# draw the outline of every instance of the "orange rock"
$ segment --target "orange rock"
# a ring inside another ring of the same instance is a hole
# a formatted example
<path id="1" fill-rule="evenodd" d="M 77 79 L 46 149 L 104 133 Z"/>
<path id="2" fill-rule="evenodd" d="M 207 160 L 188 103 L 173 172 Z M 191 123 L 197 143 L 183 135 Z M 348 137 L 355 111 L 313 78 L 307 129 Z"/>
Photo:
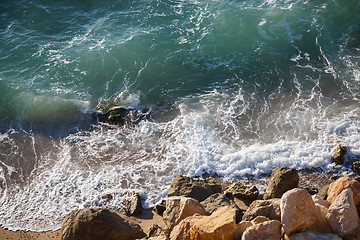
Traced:
<path id="1" fill-rule="evenodd" d="M 281 228 L 281 222 L 277 220 L 271 220 L 262 223 L 256 224 L 246 229 L 242 236 L 241 240 L 255 240 L 253 239 L 260 240 L 280 240 L 282 235 Z"/>
<path id="2" fill-rule="evenodd" d="M 326 217 L 328 210 L 327 208 L 320 204 L 315 203 L 316 207 L 317 207 L 316 220 L 314 224 L 309 228 L 312 230 L 322 233 L 333 233 L 333 231 Z"/>
<path id="3" fill-rule="evenodd" d="M 253 225 L 253 223 L 249 221 L 242 221 L 236 225 L 236 228 L 234 232 L 234 240 L 240 240 L 242 235 L 248 227 L 254 226 Z"/>
<path id="4" fill-rule="evenodd" d="M 166 201 L 166 209 L 163 215 L 164 220 L 167 226 L 171 229 L 176 225 L 182 220 L 197 213 L 200 215 L 208 215 L 208 214 L 200 203 L 195 199 L 187 197 L 179 196 L 175 196 L 173 197 L 169 197 Z"/>
<path id="5" fill-rule="evenodd" d="M 267 221 L 271 220 L 270 219 L 264 216 L 258 216 L 250 222 L 254 223 L 253 224 L 253 225 Z"/>
<path id="6" fill-rule="evenodd" d="M 353 179 L 346 177 L 341 177 L 334 182 L 330 184 L 328 191 L 328 194 L 327 201 L 331 204 L 342 191 L 347 188 L 351 188 L 353 193 L 354 201 L 354 202 L 356 206 L 360 203 L 360 183 L 357 181 Z"/>
<path id="7" fill-rule="evenodd" d="M 232 240 L 236 226 L 236 212 L 234 208 L 228 207 L 222 207 L 217 210 L 211 215 L 207 217 L 203 217 L 203 218 L 196 222 L 190 230 L 190 239 L 193 240 Z"/>
<path id="8" fill-rule="evenodd" d="M 190 240 L 190 230 L 191 228 L 195 223 L 196 222 L 203 218 L 204 216 L 197 214 L 193 215 L 184 219 L 178 224 L 174 227 L 170 234 L 170 240 Z"/>
<path id="9" fill-rule="evenodd" d="M 316 222 L 316 218 L 317 208 L 314 203 L 310 194 L 305 190 L 296 188 L 286 192 L 282 197 L 280 202 L 281 216 L 281 221 L 283 225 L 284 231 L 287 235 L 305 230 L 310 227 Z"/>

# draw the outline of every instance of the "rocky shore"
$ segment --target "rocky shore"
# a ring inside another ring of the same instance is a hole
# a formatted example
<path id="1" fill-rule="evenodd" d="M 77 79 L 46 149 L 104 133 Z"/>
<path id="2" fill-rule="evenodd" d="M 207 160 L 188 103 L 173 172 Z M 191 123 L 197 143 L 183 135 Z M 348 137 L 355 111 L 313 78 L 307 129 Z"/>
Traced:
<path id="1" fill-rule="evenodd" d="M 282 239 L 286 240 L 309 239 L 334 239 L 360 239 L 360 224 L 358 212 L 360 208 L 360 184 L 356 175 L 349 177 L 334 176 L 326 181 L 320 179 L 318 186 L 323 185 L 321 189 L 306 184 L 315 177 L 319 179 L 321 175 L 300 173 L 294 169 L 284 167 L 273 169 L 264 194 L 260 194 L 258 189 L 252 185 L 245 186 L 239 182 L 227 183 L 218 178 L 211 177 L 205 178 L 192 178 L 180 175 L 173 180 L 168 193 L 167 200 L 151 209 L 142 209 L 140 197 L 136 192 L 125 208 L 117 210 L 103 208 L 75 210 L 68 214 L 62 223 L 62 227 L 52 239 L 72 240 L 119 239 L 185 240 L 190 239 L 208 240 L 217 239 L 241 240 L 258 239 Z M 28 237 L 27 239 L 41 239 Z"/>

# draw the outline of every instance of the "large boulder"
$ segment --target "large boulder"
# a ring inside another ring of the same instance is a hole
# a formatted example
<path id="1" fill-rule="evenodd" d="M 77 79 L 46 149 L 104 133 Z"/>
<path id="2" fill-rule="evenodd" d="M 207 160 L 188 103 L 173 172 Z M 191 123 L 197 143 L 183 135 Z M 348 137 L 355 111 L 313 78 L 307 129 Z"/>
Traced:
<path id="1" fill-rule="evenodd" d="M 220 184 L 210 180 L 205 180 L 197 178 L 192 178 L 180 175 L 175 177 L 170 186 L 170 188 L 167 197 L 176 196 L 181 196 L 190 197 L 195 199 L 199 201 L 203 201 L 208 197 L 213 194 L 222 192 L 222 188 Z"/>
<path id="2" fill-rule="evenodd" d="M 260 240 L 280 240 L 282 235 L 281 228 L 281 222 L 277 220 L 272 220 L 264 222 L 263 222 L 252 226 L 247 228 L 243 234 L 241 240 L 255 240 L 253 239 Z"/>
<path id="3" fill-rule="evenodd" d="M 291 234 L 290 236 L 285 235 L 284 239 L 287 240 L 340 240 L 342 239 L 338 236 L 330 233 L 326 234 L 321 233 L 308 230 L 306 231 L 305 231 L 298 233 Z"/>
<path id="4" fill-rule="evenodd" d="M 246 187 L 240 183 L 239 182 L 235 182 L 226 188 L 225 192 L 224 190 L 225 195 L 235 197 L 242 200 L 246 199 L 247 200 L 251 200 L 253 201 L 257 199 L 259 194 L 259 192 L 256 186 Z"/>
<path id="5" fill-rule="evenodd" d="M 190 230 L 190 239 L 203 240 L 220 240 L 218 239 L 227 240 L 232 240 L 236 226 L 236 222 L 235 217 L 236 213 L 234 208 L 229 207 L 222 207 L 217 210 L 211 215 L 207 217 L 203 217 L 203 218 L 196 222 Z"/>
<path id="6" fill-rule="evenodd" d="M 251 203 L 250 205 L 244 214 L 243 218 L 241 219 L 244 221 L 250 221 L 254 219 L 258 216 L 263 216 L 267 217 L 272 220 L 279 220 L 281 219 L 280 212 L 280 199 L 276 198 L 277 199 L 263 200 L 257 200 Z"/>
<path id="7" fill-rule="evenodd" d="M 334 182 L 330 184 L 328 191 L 328 194 L 327 201 L 331 204 L 342 191 L 347 188 L 351 188 L 353 193 L 354 200 L 355 206 L 359 205 L 360 201 L 360 183 L 357 181 L 353 179 L 346 177 L 341 177 Z"/>
<path id="8" fill-rule="evenodd" d="M 297 187 L 299 182 L 299 177 L 298 173 L 296 169 L 284 167 L 279 167 L 281 168 L 274 168 L 271 175 L 268 185 L 263 198 L 266 200 L 266 199 L 277 198 L 281 198 L 281 197 L 285 192 L 289 190 Z"/>
<path id="9" fill-rule="evenodd" d="M 179 196 L 175 196 L 173 197 L 169 197 L 166 201 L 166 209 L 163 215 L 164 220 L 167 226 L 171 229 L 176 225 L 182 220 L 189 216 L 191 216 L 197 213 L 200 215 L 208 215 L 208 214 L 200 203 L 195 199 L 187 197 Z"/>
<path id="10" fill-rule="evenodd" d="M 238 207 L 233 200 L 227 197 L 222 193 L 216 193 L 206 198 L 203 202 L 202 200 L 201 204 L 205 209 L 208 213 L 212 214 L 215 210 L 221 207 L 228 206 L 234 208 L 236 211 L 237 220 L 241 220 L 243 213 Z"/>
<path id="11" fill-rule="evenodd" d="M 336 198 L 331 205 L 328 210 L 327 217 L 329 224 L 336 234 L 342 237 L 352 234 L 356 231 L 359 225 L 359 218 L 354 202 L 353 193 L 351 188 L 347 188 L 340 193 Z"/>
<path id="12" fill-rule="evenodd" d="M 126 221 L 115 211 L 107 209 L 81 209 L 73 211 L 66 216 L 62 224 L 61 231 L 61 240 L 128 240 L 141 238 L 146 236 L 140 227 L 140 226 Z"/>
<path id="13" fill-rule="evenodd" d="M 190 240 L 190 230 L 193 225 L 198 221 L 204 217 L 204 216 L 198 214 L 194 214 L 196 215 L 190 216 L 184 219 L 178 224 L 174 227 L 170 234 L 170 240 Z"/>
<path id="14" fill-rule="evenodd" d="M 234 232 L 234 236 L 233 238 L 234 240 L 238 240 L 241 239 L 242 234 L 244 233 L 246 229 L 254 225 L 253 222 L 249 221 L 243 221 L 239 222 L 236 226 L 236 228 Z"/>
<path id="15" fill-rule="evenodd" d="M 309 228 L 316 222 L 316 218 L 317 208 L 313 201 L 311 196 L 306 190 L 295 188 L 285 193 L 282 197 L 280 202 L 281 216 L 281 221 L 283 225 L 284 231 L 287 235 L 305 230 Z"/>

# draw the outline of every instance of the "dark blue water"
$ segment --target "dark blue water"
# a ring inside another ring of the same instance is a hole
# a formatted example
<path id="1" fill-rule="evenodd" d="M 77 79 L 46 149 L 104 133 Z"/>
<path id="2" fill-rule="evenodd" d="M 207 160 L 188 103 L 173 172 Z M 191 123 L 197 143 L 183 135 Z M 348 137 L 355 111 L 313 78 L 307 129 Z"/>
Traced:
<path id="1" fill-rule="evenodd" d="M 0 184 L 1 188 L 0 223 L 14 229 L 24 228 L 40 230 L 57 228 L 65 214 L 75 208 L 103 205 L 101 197 L 108 192 L 114 195 L 114 200 L 107 205 L 118 207 L 129 191 L 140 191 L 145 205 L 151 205 L 164 198 L 171 179 L 179 173 L 194 176 L 207 172 L 225 177 L 238 179 L 270 172 L 274 166 L 287 166 L 299 169 L 316 168 L 331 172 L 336 168 L 330 161 L 330 149 L 337 140 L 349 146 L 352 155 L 360 152 L 359 128 L 360 68 L 360 3 L 354 0 L 338 1 L 298 1 L 294 0 L 242 1 L 157 1 L 153 0 L 141 1 L 10 1 L 2 0 L 0 4 Z M 130 127 L 112 126 L 97 122 L 93 116 L 97 107 L 113 101 L 129 109 L 152 109 L 150 118 Z"/>

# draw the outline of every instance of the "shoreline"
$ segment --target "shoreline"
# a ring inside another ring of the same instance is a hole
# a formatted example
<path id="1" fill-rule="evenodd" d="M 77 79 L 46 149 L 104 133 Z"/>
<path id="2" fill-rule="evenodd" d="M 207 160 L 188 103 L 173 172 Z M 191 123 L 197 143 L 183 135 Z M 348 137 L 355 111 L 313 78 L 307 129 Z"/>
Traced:
<path id="1" fill-rule="evenodd" d="M 0 239 L 4 239 L 8 240 L 15 239 L 27 239 L 48 240 L 61 239 L 61 229 L 50 231 L 31 231 L 21 230 L 13 231 L 6 228 L 7 227 L 0 226 Z M 309 170 L 302 170 L 298 171 L 300 178 L 299 187 L 304 187 L 315 188 L 319 190 L 326 185 L 334 181 L 335 178 L 343 174 L 328 173 L 322 172 L 313 172 Z M 137 216 L 128 216 L 124 214 L 120 214 L 124 219 L 130 222 L 140 225 L 147 235 L 150 231 L 151 227 L 155 224 L 160 225 L 158 226 L 165 229 L 165 223 L 162 217 L 155 213 L 152 208 L 148 208 L 143 210 L 141 214 Z M 266 185 L 269 182 L 270 176 L 264 176 L 258 179 L 246 180 L 239 181 L 245 185 L 264 184 Z M 233 182 L 229 182 L 222 178 L 216 178 L 216 181 L 218 181 L 225 187 L 231 184 Z M 260 193 L 263 194 L 263 191 Z"/>

